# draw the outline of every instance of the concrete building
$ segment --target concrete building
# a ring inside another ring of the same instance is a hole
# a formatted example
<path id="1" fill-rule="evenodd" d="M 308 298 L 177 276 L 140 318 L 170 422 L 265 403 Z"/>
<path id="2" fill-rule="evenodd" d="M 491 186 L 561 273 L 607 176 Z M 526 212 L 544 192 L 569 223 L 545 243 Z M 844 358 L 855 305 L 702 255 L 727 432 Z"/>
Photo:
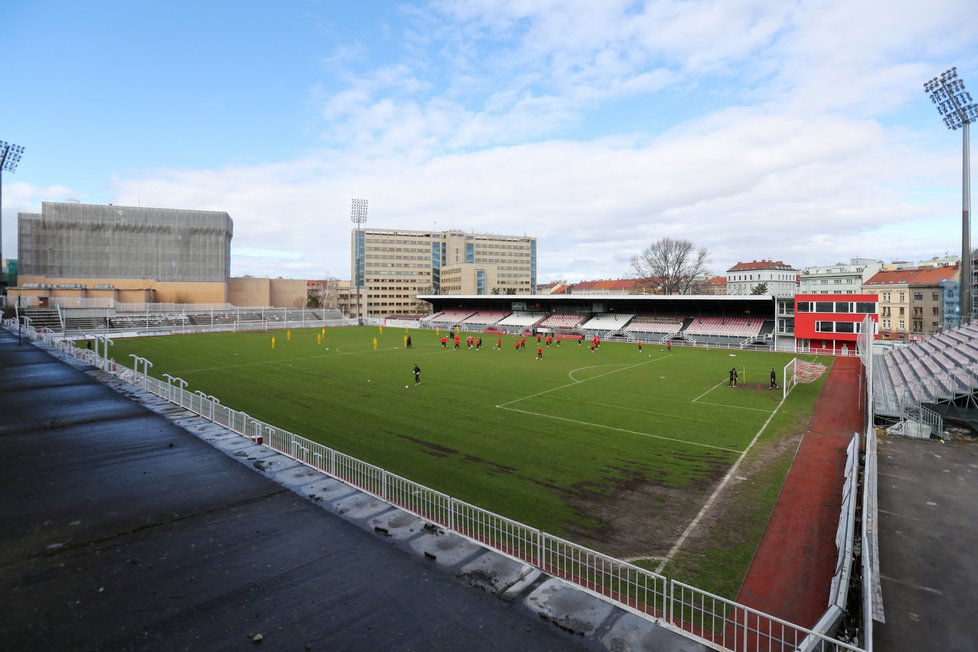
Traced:
<path id="1" fill-rule="evenodd" d="M 940 281 L 959 280 L 959 268 L 954 266 L 885 270 L 880 271 L 863 284 L 863 292 L 874 293 L 879 296 L 879 326 L 881 339 L 904 339 L 921 337 L 939 332 L 943 319 L 941 312 L 943 288 Z"/>
<path id="2" fill-rule="evenodd" d="M 778 297 L 790 297 L 797 293 L 798 287 L 798 272 L 788 265 L 781 261 L 761 260 L 763 261 L 740 262 L 726 271 L 726 295 L 751 295 L 761 284 L 766 285 L 766 290 L 760 294 Z"/>
<path id="3" fill-rule="evenodd" d="M 874 322 L 878 321 L 877 304 L 877 294 L 864 294 L 856 292 L 840 292 L 833 294 L 826 293 L 810 294 L 796 293 L 794 300 L 794 332 L 797 349 L 801 351 L 813 351 L 844 355 L 856 350 L 856 342 L 861 332 L 863 321 L 868 315 Z M 873 338 L 878 339 L 878 334 L 874 329 Z"/>
<path id="4" fill-rule="evenodd" d="M 707 295 L 727 295 L 727 280 L 725 276 L 709 276 L 704 280 L 700 286 L 700 294 Z"/>
<path id="5" fill-rule="evenodd" d="M 303 280 L 276 278 L 235 277 L 228 280 L 228 303 L 242 307 L 277 307 L 298 308 L 305 307 L 308 302 L 308 280 Z"/>
<path id="6" fill-rule="evenodd" d="M 190 303 L 226 303 L 230 265 L 230 245 L 234 225 L 227 212 L 85 204 L 74 202 L 43 202 L 41 213 L 19 213 L 18 218 L 18 287 L 43 292 L 46 298 L 66 293 L 81 298 L 109 298 L 119 301 L 144 301 Z"/>
<path id="7" fill-rule="evenodd" d="M 392 314 L 425 314 L 431 305 L 416 298 L 423 294 L 481 295 L 498 294 L 531 294 L 536 286 L 536 239 L 532 237 L 466 233 L 461 231 L 423 231 L 376 229 L 354 229 L 351 234 L 352 248 L 352 274 L 354 309 L 350 316 L 356 315 L 356 294 L 359 289 L 359 316 L 364 317 L 381 317 Z"/>
<path id="8" fill-rule="evenodd" d="M 800 272 L 798 294 L 860 294 L 863 284 L 884 267 L 882 261 L 868 259 L 852 258 L 848 264 L 840 263 L 830 266 L 818 266 L 806 268 Z"/>

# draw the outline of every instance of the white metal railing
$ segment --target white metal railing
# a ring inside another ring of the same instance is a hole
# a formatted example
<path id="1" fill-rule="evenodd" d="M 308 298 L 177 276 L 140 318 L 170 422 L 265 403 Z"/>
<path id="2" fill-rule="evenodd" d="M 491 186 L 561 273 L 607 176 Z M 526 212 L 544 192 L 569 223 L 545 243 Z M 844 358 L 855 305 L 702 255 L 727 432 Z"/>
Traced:
<path id="1" fill-rule="evenodd" d="M 630 611 L 659 620 L 661 624 L 686 635 L 735 652 L 796 649 L 843 652 L 866 652 L 849 644 L 590 549 L 462 501 L 315 442 L 220 404 L 216 398 L 187 389 L 181 379 L 170 376 L 166 382 L 99 356 L 95 351 L 77 348 L 62 338 L 53 343 L 61 350 L 250 439 L 388 503 L 503 554 L 559 578 Z M 39 335 L 30 328 L 32 339 Z"/>
<path id="2" fill-rule="evenodd" d="M 748 652 L 802 650 L 825 652 L 863 652 L 860 648 L 837 640 L 675 580 L 670 580 L 669 622 L 688 634 L 720 648 L 737 652 Z"/>

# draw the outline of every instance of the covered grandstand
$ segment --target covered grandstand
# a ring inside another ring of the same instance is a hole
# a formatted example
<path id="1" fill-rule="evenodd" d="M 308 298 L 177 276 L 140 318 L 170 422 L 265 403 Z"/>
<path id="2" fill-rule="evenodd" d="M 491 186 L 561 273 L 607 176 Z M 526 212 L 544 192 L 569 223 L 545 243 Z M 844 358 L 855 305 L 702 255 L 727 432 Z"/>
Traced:
<path id="1" fill-rule="evenodd" d="M 510 333 L 536 332 L 590 337 L 597 336 L 607 340 L 634 341 L 673 341 L 692 345 L 793 349 L 794 341 L 788 321 L 779 325 L 776 299 L 770 296 L 660 295 L 573 295 L 500 296 L 496 295 L 431 295 L 418 297 L 432 305 L 432 315 L 421 321 L 423 325 L 457 326 L 464 331 L 483 327 Z M 495 322 L 483 316 L 498 316 Z"/>

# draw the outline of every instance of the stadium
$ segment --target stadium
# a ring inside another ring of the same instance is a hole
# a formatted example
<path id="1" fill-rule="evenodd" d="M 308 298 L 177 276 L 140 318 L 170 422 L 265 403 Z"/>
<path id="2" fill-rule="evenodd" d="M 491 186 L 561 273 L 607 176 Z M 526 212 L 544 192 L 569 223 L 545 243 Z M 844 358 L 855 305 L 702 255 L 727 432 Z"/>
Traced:
<path id="1" fill-rule="evenodd" d="M 978 330 L 967 325 L 921 343 L 874 355 L 876 295 L 761 296 L 549 295 L 417 295 L 430 309 L 423 315 L 392 314 L 355 320 L 327 308 L 240 307 L 220 300 L 204 304 L 148 302 L 149 294 L 118 279 L 151 275 L 148 269 L 101 271 L 89 240 L 80 237 L 88 262 L 39 273 L 32 284 L 56 274 L 81 287 L 48 288 L 47 300 L 9 304 L 4 326 L 18 334 L 230 431 L 251 447 L 278 454 L 537 572 L 561 579 L 611 604 L 715 649 L 872 649 L 865 633 L 879 610 L 874 476 L 876 426 L 896 425 L 919 436 L 944 435 L 944 418 L 967 424 L 976 410 Z M 196 256 L 230 239 L 230 222 L 225 213 L 199 252 L 190 241 L 172 248 Z M 220 256 L 202 291 L 227 297 L 227 262 Z M 39 229 L 37 216 L 26 216 L 21 233 L 26 250 L 58 231 Z M 147 225 L 121 225 L 126 234 L 157 232 L 151 220 L 167 222 L 174 216 L 146 209 Z M 157 292 L 178 281 L 180 292 L 196 293 L 195 279 L 160 275 Z M 80 301 L 71 291 L 112 290 L 114 298 Z M 790 587 L 797 600 L 771 587 Z M 162 270 L 170 253 L 151 264 Z"/>

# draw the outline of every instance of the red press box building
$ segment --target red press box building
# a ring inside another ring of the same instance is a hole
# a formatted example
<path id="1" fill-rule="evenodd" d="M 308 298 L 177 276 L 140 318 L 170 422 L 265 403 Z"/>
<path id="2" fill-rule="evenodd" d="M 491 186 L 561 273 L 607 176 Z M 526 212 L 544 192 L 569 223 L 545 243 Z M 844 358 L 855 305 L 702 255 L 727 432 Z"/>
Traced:
<path id="1" fill-rule="evenodd" d="M 863 321 L 868 314 L 874 322 L 874 339 L 878 339 L 878 294 L 797 294 L 794 298 L 794 333 L 798 350 L 823 351 L 827 353 L 845 354 L 854 352 Z"/>

